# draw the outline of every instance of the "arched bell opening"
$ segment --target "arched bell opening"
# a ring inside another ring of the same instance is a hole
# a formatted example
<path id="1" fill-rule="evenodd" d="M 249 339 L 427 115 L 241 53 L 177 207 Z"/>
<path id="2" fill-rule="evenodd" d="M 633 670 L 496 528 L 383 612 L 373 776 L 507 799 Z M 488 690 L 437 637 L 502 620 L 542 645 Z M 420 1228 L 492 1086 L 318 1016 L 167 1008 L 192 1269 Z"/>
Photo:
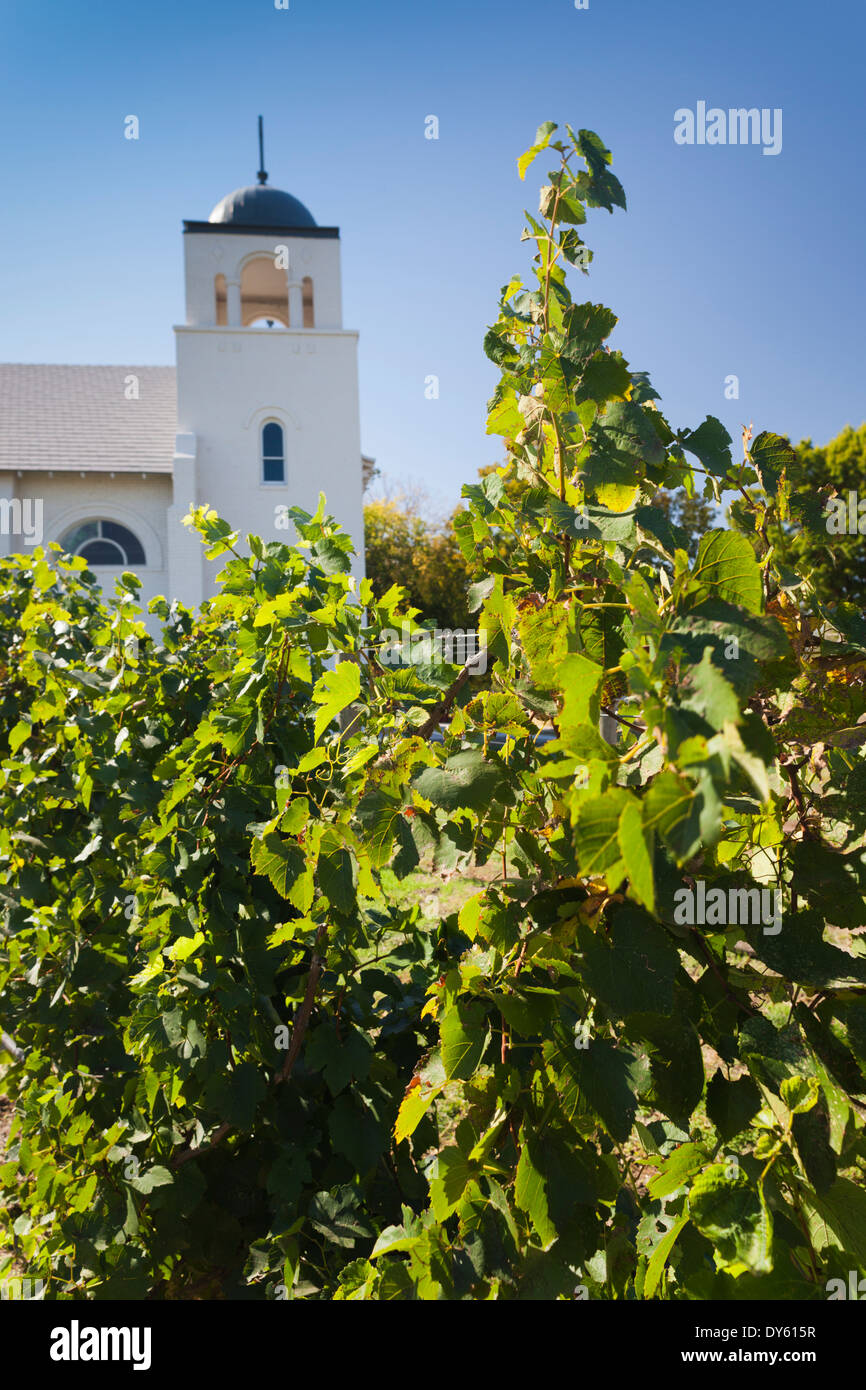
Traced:
<path id="1" fill-rule="evenodd" d="M 315 326 L 313 287 L 313 282 L 311 277 L 305 276 L 302 282 L 302 302 L 303 324 L 303 328 L 311 328 Z"/>
<path id="2" fill-rule="evenodd" d="M 227 326 L 228 322 L 227 305 L 227 291 L 226 278 L 224 274 L 218 273 L 215 278 L 215 319 L 217 326 Z"/>
<path id="3" fill-rule="evenodd" d="M 289 324 L 288 290 L 286 271 L 278 269 L 272 257 L 262 256 L 248 261 L 243 267 L 241 274 L 241 324 L 245 327 L 257 325 L 271 326 L 277 323 L 287 328 Z"/>

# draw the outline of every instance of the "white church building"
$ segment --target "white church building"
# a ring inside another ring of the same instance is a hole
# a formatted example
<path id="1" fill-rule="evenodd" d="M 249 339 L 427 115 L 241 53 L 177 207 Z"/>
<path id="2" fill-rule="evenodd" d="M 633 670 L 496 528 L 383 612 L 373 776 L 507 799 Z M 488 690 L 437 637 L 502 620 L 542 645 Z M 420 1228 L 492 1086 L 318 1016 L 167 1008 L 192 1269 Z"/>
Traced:
<path id="1" fill-rule="evenodd" d="M 326 494 L 328 510 L 354 538 L 358 573 L 363 571 L 363 490 L 374 463 L 361 455 L 356 331 L 342 327 L 339 228 L 319 226 L 300 200 L 269 185 L 262 166 L 256 184 L 233 191 L 216 205 L 207 221 L 184 221 L 186 322 L 175 327 L 176 366 L 0 364 L 0 555 L 58 541 L 67 552 L 82 555 L 109 594 L 122 570 L 134 570 L 142 581 L 142 605 L 159 593 L 194 607 L 213 594 L 220 563 L 208 562 L 198 534 L 181 524 L 191 504 L 208 503 L 239 532 L 292 543 L 295 532 L 276 528 L 288 505 L 315 511 L 320 491 Z"/>

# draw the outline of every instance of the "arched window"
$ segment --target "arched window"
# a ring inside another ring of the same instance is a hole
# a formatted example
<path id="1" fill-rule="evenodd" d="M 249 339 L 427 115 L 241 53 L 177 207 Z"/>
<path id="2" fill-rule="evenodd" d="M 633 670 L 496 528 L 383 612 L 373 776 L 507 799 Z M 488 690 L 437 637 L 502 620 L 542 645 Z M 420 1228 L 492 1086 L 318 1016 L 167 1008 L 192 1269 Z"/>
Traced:
<path id="1" fill-rule="evenodd" d="M 241 274 L 241 322 L 244 327 L 262 323 L 272 324 L 277 321 L 284 327 L 288 327 L 289 316 L 288 305 L 288 288 L 286 271 L 277 268 L 274 257 L 257 257 L 244 264 Z"/>
<path id="2" fill-rule="evenodd" d="M 61 545 L 68 554 L 79 555 L 87 561 L 88 565 L 97 566 L 125 567 L 133 565 L 146 566 L 144 549 L 136 536 L 125 527 L 112 521 L 101 520 L 82 523 L 68 531 L 61 539 Z"/>
<path id="3" fill-rule="evenodd" d="M 264 424 L 262 431 L 262 478 L 265 483 L 285 483 L 285 457 L 284 434 L 282 426 L 276 422 L 270 421 Z"/>
<path id="4" fill-rule="evenodd" d="M 313 282 L 311 276 L 303 277 L 302 288 L 303 327 L 307 328 L 311 328 L 315 326 L 314 317 Z"/>

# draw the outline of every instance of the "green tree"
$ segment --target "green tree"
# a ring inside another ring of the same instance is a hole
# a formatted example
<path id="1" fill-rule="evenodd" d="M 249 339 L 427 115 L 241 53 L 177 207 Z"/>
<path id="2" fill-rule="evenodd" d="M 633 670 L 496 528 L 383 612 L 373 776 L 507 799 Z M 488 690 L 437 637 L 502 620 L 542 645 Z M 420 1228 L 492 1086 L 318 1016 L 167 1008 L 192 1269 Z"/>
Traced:
<path id="1" fill-rule="evenodd" d="M 845 601 L 862 607 L 866 602 L 866 540 L 858 528 L 852 533 L 848 528 L 849 494 L 854 493 L 855 529 L 861 524 L 866 534 L 866 506 L 859 512 L 859 501 L 866 501 L 866 426 L 866 422 L 857 429 L 847 426 L 824 446 L 814 446 L 810 440 L 804 440 L 796 447 L 797 463 L 792 472 L 792 486 L 798 499 L 812 499 L 813 504 L 804 525 L 779 525 L 776 536 L 784 562 L 798 573 L 808 573 L 815 596 L 826 602 Z M 832 499 L 840 499 L 844 507 L 845 530 L 834 530 L 828 514 Z"/>
<path id="2" fill-rule="evenodd" d="M 461 550 L 460 531 L 470 518 L 463 502 L 442 520 L 431 520 L 425 516 L 416 497 L 401 491 L 397 495 L 374 500 L 365 505 L 365 543 L 366 571 L 376 593 L 382 596 L 393 583 L 404 588 L 406 602 L 418 611 L 418 621 L 449 629 L 471 630 L 481 599 L 477 591 L 470 592 L 471 584 L 481 578 Z M 516 502 L 527 495 L 528 486 L 514 471 L 500 465 L 488 465 L 477 470 L 481 480 L 498 474 L 510 496 Z M 506 564 L 514 539 L 502 529 L 497 535 L 498 559 Z"/>
<path id="3" fill-rule="evenodd" d="M 381 597 L 394 584 L 405 587 L 410 602 L 418 607 L 422 606 L 416 584 L 415 558 L 428 545 L 429 525 L 423 518 L 393 498 L 366 502 L 364 510 L 366 572 L 376 594 Z"/>
<path id="4" fill-rule="evenodd" d="M 381 597 L 393 583 L 403 587 L 407 604 L 418 610 L 420 620 L 443 629 L 469 630 L 473 623 L 467 606 L 468 568 L 458 544 L 451 516 L 441 525 L 433 524 L 420 515 L 410 501 L 394 498 L 366 503 L 364 511 L 366 572 L 376 594 Z"/>
<path id="5" fill-rule="evenodd" d="M 660 489 L 652 499 L 652 505 L 660 509 L 671 524 L 679 528 L 686 537 L 686 551 L 691 560 L 695 560 L 702 537 L 716 525 L 717 512 L 712 503 L 699 494 L 691 496 L 683 489 L 671 491 Z"/>

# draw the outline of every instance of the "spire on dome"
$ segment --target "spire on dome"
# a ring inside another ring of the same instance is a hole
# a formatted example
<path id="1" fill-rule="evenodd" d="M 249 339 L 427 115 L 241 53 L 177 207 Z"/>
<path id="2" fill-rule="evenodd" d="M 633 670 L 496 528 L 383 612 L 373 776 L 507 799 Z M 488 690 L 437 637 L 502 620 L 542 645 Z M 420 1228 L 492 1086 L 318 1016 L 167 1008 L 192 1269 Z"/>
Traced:
<path id="1" fill-rule="evenodd" d="M 311 212 L 296 198 L 268 184 L 268 174 L 265 168 L 263 117 L 258 116 L 259 154 L 258 184 L 236 189 L 220 201 L 210 214 L 209 222 L 239 226 L 296 229 L 317 226 Z"/>
<path id="2" fill-rule="evenodd" d="M 260 157 L 258 175 L 258 180 L 261 185 L 266 185 L 268 176 L 267 172 L 264 167 L 264 148 L 263 125 L 263 117 L 259 114 L 258 121 L 259 147 Z"/>

